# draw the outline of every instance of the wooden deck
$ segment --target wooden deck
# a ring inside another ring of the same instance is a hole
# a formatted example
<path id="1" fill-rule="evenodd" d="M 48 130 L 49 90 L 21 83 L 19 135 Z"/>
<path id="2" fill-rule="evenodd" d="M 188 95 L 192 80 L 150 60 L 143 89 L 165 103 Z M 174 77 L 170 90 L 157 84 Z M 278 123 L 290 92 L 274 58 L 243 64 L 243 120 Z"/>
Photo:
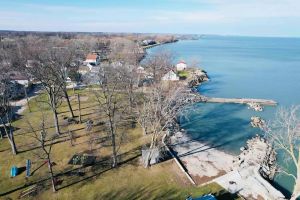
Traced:
<path id="1" fill-rule="evenodd" d="M 277 102 L 273 100 L 259 99 L 240 98 L 218 98 L 210 97 L 206 97 L 202 100 L 205 102 L 218 103 L 233 103 L 240 104 L 255 103 L 266 106 L 276 106 L 277 104 Z"/>

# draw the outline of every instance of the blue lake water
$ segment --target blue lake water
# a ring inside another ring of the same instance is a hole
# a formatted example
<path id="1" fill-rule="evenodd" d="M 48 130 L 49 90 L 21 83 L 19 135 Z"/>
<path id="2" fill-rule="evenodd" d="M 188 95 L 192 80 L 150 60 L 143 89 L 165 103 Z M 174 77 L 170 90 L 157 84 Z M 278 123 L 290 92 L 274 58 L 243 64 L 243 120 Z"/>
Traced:
<path id="1" fill-rule="evenodd" d="M 255 98 L 272 99 L 278 102 L 280 106 L 288 106 L 300 104 L 300 39 L 292 38 L 270 38 L 248 37 L 206 36 L 198 40 L 187 40 L 156 47 L 149 50 L 149 53 L 163 49 L 175 52 L 176 62 L 182 59 L 191 64 L 195 60 L 199 61 L 200 67 L 206 70 L 211 80 L 203 85 L 199 88 L 200 93 L 210 96 L 216 97 Z M 246 105 L 226 104 L 203 104 L 199 103 L 190 108 L 188 116 L 181 119 L 181 124 L 191 137 L 210 144 L 217 148 L 233 154 L 238 154 L 240 147 L 245 145 L 247 140 L 261 131 L 250 127 L 250 121 L 251 116 L 260 116 L 267 120 L 272 120 L 276 111 L 277 107 L 265 107 L 264 112 L 257 112 L 247 109 Z M 292 180 L 284 176 L 277 176 L 274 183 L 286 194 L 292 190 Z M 279 154 L 279 161 L 282 165 L 281 159 Z"/>

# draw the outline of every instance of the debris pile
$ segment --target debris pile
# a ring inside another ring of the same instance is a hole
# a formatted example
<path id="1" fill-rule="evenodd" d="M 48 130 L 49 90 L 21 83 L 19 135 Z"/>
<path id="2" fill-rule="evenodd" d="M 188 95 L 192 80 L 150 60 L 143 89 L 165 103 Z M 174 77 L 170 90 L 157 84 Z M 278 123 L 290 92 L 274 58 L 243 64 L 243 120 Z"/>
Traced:
<path id="1" fill-rule="evenodd" d="M 261 118 L 256 116 L 252 116 L 254 117 L 251 117 L 251 123 L 252 127 L 257 128 L 264 129 L 264 128 L 266 124 L 265 120 L 264 120 Z"/>
<path id="2" fill-rule="evenodd" d="M 261 111 L 259 112 L 263 111 L 263 108 L 260 104 L 252 102 L 251 103 L 247 103 L 248 107 L 249 105 L 248 109 L 252 109 L 256 111 Z"/>
<path id="3" fill-rule="evenodd" d="M 241 169 L 246 168 L 250 166 L 259 166 L 259 171 L 262 176 L 267 179 L 272 180 L 274 177 L 276 170 L 276 154 L 271 144 L 269 144 L 266 140 L 261 137 L 257 135 L 257 136 L 247 141 L 247 145 L 245 147 L 241 148 L 241 153 L 236 159 L 234 162 L 234 166 L 237 168 Z"/>

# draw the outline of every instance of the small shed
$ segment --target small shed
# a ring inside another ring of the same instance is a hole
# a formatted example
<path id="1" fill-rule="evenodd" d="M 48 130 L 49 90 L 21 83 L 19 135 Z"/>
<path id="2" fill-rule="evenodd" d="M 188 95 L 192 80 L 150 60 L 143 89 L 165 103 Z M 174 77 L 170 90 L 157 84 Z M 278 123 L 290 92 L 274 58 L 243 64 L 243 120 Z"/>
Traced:
<path id="1" fill-rule="evenodd" d="M 145 74 L 146 73 L 144 67 L 140 66 L 136 68 L 136 73 L 139 74 Z"/>

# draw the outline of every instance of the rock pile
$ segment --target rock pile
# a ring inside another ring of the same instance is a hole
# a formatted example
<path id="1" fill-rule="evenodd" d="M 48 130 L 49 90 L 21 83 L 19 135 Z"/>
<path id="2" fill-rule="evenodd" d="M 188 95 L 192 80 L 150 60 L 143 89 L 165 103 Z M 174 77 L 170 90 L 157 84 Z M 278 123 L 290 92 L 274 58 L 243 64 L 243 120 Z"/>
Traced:
<path id="1" fill-rule="evenodd" d="M 248 109 L 252 109 L 256 111 L 261 111 L 259 112 L 263 111 L 263 108 L 260 104 L 256 103 L 248 103 L 248 107 L 249 105 Z"/>
<path id="2" fill-rule="evenodd" d="M 251 117 L 251 123 L 252 127 L 257 128 L 264 129 L 264 128 L 266 124 L 265 120 L 264 120 L 261 118 L 256 116 L 252 116 L 254 117 Z"/>
<path id="3" fill-rule="evenodd" d="M 208 76 L 206 71 L 198 69 L 193 72 L 193 75 L 191 79 L 188 83 L 188 87 L 192 88 L 197 86 L 202 83 L 209 80 Z"/>
<path id="4" fill-rule="evenodd" d="M 276 167 L 275 163 L 276 159 L 276 154 L 271 144 L 270 144 L 264 139 L 257 135 L 257 136 L 247 141 L 247 145 L 245 147 L 241 148 L 241 153 L 236 159 L 234 162 L 234 167 L 240 169 L 246 168 L 250 166 L 259 166 L 259 171 L 264 178 L 271 180 L 273 179 L 276 171 Z"/>

